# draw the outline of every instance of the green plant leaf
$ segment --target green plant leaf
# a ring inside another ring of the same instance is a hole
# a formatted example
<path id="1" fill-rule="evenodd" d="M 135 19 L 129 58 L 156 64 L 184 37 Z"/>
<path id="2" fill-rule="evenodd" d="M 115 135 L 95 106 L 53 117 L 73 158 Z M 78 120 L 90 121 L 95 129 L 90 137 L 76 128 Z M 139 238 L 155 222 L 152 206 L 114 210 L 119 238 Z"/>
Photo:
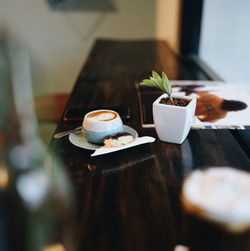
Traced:
<path id="1" fill-rule="evenodd" d="M 156 79 L 161 80 L 161 78 L 159 74 L 155 71 L 153 69 L 152 73 L 152 77 Z"/>
<path id="2" fill-rule="evenodd" d="M 163 71 L 162 74 L 162 84 L 165 91 L 170 97 L 172 93 L 172 90 L 170 82 L 167 77 L 165 73 Z"/>
<path id="3" fill-rule="evenodd" d="M 140 84 L 141 85 L 155 87 L 155 83 L 152 81 L 148 79 L 144 79 Z"/>
<path id="4" fill-rule="evenodd" d="M 167 76 L 163 71 L 161 76 L 156 72 L 153 69 L 152 73 L 152 77 L 151 75 L 149 79 L 144 79 L 140 84 L 140 85 L 147 86 L 156 87 L 160 89 L 170 97 L 171 100 L 171 98 L 172 90 L 170 81 L 168 80 Z"/>
<path id="5" fill-rule="evenodd" d="M 153 77 L 150 77 L 150 80 L 154 82 L 155 86 L 156 87 L 162 89 L 161 80 L 159 80 Z"/>

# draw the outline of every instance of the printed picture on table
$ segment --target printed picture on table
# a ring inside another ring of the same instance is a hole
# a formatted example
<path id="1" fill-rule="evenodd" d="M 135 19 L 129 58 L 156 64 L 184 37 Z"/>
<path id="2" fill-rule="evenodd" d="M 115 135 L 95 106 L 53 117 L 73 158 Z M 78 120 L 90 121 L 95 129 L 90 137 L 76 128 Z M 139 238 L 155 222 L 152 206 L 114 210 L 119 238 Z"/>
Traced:
<path id="1" fill-rule="evenodd" d="M 176 92 L 188 96 L 195 96 L 197 99 L 196 115 L 195 120 L 193 127 L 201 128 L 206 127 L 204 128 L 224 129 L 222 128 L 244 129 L 244 126 L 250 125 L 250 97 L 247 92 L 232 85 L 227 83 L 211 81 L 172 81 L 172 85 Z"/>

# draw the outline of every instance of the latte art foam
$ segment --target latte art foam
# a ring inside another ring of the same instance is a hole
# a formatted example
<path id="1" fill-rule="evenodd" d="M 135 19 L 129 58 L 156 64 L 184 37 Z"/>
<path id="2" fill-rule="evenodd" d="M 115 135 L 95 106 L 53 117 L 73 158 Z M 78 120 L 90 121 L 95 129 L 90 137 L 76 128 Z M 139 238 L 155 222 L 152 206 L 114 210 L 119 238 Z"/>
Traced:
<path id="1" fill-rule="evenodd" d="M 201 216 L 227 226 L 233 230 L 241 230 L 250 227 L 250 174 L 246 172 L 224 167 L 225 168 L 211 168 L 204 171 L 198 170 L 194 171 L 186 180 L 183 187 L 182 195 L 184 203 L 188 209 L 190 211 Z"/>
<path id="2" fill-rule="evenodd" d="M 95 112 L 88 115 L 87 118 L 94 121 L 110 121 L 116 118 L 117 117 L 116 113 L 109 111 L 98 111 L 100 112 Z"/>

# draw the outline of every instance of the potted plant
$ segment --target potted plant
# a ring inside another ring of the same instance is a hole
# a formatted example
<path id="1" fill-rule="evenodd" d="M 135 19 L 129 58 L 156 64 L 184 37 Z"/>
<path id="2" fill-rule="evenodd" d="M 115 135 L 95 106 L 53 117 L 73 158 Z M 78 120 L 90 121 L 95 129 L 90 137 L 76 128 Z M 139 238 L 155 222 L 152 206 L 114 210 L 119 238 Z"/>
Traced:
<path id="1" fill-rule="evenodd" d="M 153 106 L 153 118 L 157 134 L 160 140 L 167 142 L 180 144 L 184 141 L 188 134 L 190 130 L 194 117 L 196 105 L 196 99 L 192 97 L 183 96 L 175 94 L 172 94 L 171 84 L 167 77 L 163 71 L 161 76 L 156 72 L 152 70 L 152 75 L 149 79 L 145 79 L 139 84 L 146 86 L 156 87 L 160 89 L 164 92 L 161 96 L 154 101 Z"/>

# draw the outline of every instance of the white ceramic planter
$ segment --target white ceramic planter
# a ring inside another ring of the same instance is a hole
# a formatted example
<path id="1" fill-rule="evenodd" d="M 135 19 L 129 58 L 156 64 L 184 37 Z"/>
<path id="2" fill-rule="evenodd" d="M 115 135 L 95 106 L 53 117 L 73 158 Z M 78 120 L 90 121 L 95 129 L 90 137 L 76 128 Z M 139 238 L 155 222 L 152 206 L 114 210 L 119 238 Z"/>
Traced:
<path id="1" fill-rule="evenodd" d="M 156 131 L 159 138 L 163 141 L 173 143 L 180 144 L 184 141 L 187 136 L 189 132 L 194 119 L 194 117 L 196 106 L 196 98 L 185 96 L 176 95 L 172 95 L 173 98 L 185 98 L 191 100 L 187 106 L 185 107 L 170 105 L 161 104 L 159 103 L 162 98 L 167 97 L 167 95 L 163 93 L 158 99 L 154 101 L 153 106 L 153 117 Z"/>

